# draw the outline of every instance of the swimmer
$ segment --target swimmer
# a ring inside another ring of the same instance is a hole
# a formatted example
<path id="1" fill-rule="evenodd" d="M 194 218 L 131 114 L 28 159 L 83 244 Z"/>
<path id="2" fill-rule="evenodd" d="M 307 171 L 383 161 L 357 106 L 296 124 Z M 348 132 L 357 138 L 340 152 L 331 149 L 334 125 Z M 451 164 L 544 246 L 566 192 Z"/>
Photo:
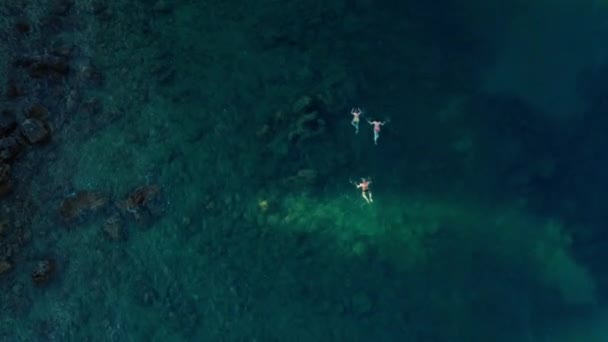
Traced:
<path id="1" fill-rule="evenodd" d="M 358 134 L 359 128 L 360 117 L 362 113 L 361 109 L 359 108 L 352 108 L 350 113 L 353 117 L 352 122 L 351 120 L 351 125 L 355 127 L 355 133 Z"/>
<path id="2" fill-rule="evenodd" d="M 373 202 L 372 194 L 370 190 L 371 178 L 372 177 L 368 177 L 366 178 L 361 178 L 361 182 L 359 183 L 351 182 L 357 187 L 355 188 L 361 189 L 362 193 L 362 196 L 367 203 L 370 204 Z"/>
<path id="3" fill-rule="evenodd" d="M 382 121 L 373 120 L 375 121 L 366 120 L 369 124 L 375 126 L 373 127 L 374 137 L 374 144 L 377 145 L 377 140 L 378 140 L 381 128 L 381 126 L 386 125 L 384 124 L 388 123 L 388 120 Z"/>

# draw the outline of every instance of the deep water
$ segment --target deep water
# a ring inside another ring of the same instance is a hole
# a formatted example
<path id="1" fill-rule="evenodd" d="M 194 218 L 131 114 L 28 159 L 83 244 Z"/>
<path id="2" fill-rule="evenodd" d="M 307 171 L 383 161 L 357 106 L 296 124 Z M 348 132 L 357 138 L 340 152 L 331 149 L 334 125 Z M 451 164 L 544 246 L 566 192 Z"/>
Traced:
<path id="1" fill-rule="evenodd" d="M 44 2 L 7 0 L 0 3 L 0 317 L 0 341 L 449 341 L 600 342 L 608 340 L 608 274 L 604 262 L 608 256 L 608 176 L 608 99 L 608 2 L 599 0 L 515 1 L 272 1 L 56 0 Z M 353 107 L 363 110 L 357 134 L 351 122 Z M 370 120 L 383 121 L 376 145 Z M 368 176 L 371 181 L 369 193 L 355 187 Z"/>

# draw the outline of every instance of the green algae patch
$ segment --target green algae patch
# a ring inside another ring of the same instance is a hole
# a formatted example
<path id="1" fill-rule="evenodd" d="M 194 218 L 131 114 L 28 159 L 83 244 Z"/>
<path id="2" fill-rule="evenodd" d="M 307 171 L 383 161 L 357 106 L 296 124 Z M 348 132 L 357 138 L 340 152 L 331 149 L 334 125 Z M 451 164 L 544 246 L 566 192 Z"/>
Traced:
<path id="1" fill-rule="evenodd" d="M 550 221 L 543 227 L 542 238 L 536 243 L 533 256 L 540 270 L 541 279 L 549 286 L 554 288 L 565 302 L 569 304 L 580 305 L 595 303 L 595 284 L 589 272 L 572 258 L 569 252 L 571 240 L 559 222 Z"/>
<path id="2" fill-rule="evenodd" d="M 273 229 L 288 233 L 304 233 L 318 236 L 333 242 L 334 253 L 346 257 L 365 260 L 376 257 L 387 262 L 402 272 L 415 274 L 421 272 L 436 280 L 449 282 L 457 289 L 463 290 L 479 277 L 510 270 L 529 281 L 547 294 L 567 305 L 591 305 L 595 303 L 595 285 L 590 273 L 572 256 L 568 231 L 558 220 L 537 217 L 516 208 L 506 207 L 497 208 L 469 203 L 457 203 L 429 198 L 400 197 L 384 198 L 368 205 L 350 196 L 340 196 L 320 199 L 305 195 L 290 195 L 275 204 L 279 208 L 270 213 L 260 212 L 257 223 L 264 229 Z"/>

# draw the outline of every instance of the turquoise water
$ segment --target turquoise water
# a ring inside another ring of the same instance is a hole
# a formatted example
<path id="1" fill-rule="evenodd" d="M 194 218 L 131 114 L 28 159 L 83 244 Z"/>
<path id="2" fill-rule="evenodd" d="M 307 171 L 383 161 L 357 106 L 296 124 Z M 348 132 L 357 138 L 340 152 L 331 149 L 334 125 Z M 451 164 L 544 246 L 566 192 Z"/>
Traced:
<path id="1" fill-rule="evenodd" d="M 30 91 L 3 100 L 3 107 L 17 110 L 41 103 L 49 112 L 41 119 L 50 127 L 51 140 L 29 146 L 10 164 L 14 190 L 0 200 L 6 231 L 0 230 L 1 261 L 9 262 L 12 269 L 0 273 L 0 340 L 9 341 L 605 341 L 608 337 L 606 302 L 608 278 L 601 262 L 606 257 L 605 171 L 606 48 L 608 5 L 601 1 L 513 2 L 504 6 L 493 2 L 379 3 L 364 0 L 313 2 L 152 1 L 60 2 L 42 5 L 12 1 L 2 5 L 4 35 L 14 35 L 14 22 L 27 22 L 32 29 L 10 39 L 2 50 L 4 78 Z M 74 45 L 68 75 L 33 80 L 9 62 L 21 55 L 43 54 L 59 44 Z M 56 269 L 41 286 L 31 276 L 41 260 L 53 260 Z M 367 204 L 353 184 L 371 176 L 373 203 Z M 350 124 L 352 107 L 364 109 L 358 135 Z M 368 120 L 386 120 L 376 146 Z M 102 74 L 102 83 L 91 79 L 88 66 Z"/>

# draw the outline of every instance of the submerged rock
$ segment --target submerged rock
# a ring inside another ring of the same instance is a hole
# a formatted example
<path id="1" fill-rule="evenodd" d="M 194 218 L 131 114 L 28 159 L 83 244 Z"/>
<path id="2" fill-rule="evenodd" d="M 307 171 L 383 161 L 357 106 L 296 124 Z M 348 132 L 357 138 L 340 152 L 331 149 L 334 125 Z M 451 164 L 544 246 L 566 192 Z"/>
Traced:
<path id="1" fill-rule="evenodd" d="M 10 136 L 5 137 L 0 139 L 0 161 L 5 161 L 14 159 L 19 153 L 23 147 L 22 140 L 13 134 Z"/>
<path id="2" fill-rule="evenodd" d="M 60 60 L 52 60 L 48 61 L 42 61 L 34 64 L 29 68 L 29 72 L 30 76 L 34 78 L 51 77 L 65 77 L 69 73 L 70 67 L 68 63 L 64 61 Z"/>
<path id="3" fill-rule="evenodd" d="M 46 56 L 26 57 L 21 57 L 16 60 L 15 66 L 25 68 L 32 79 L 33 78 L 53 77 L 54 78 L 67 76 L 70 70 L 69 63 L 64 58 L 50 55 L 44 55 Z"/>
<path id="4" fill-rule="evenodd" d="M 5 260 L 0 260 L 0 275 L 1 275 L 11 270 L 12 268 L 12 264 L 9 262 Z"/>
<path id="5" fill-rule="evenodd" d="M 49 113 L 48 109 L 44 106 L 40 104 L 35 104 L 27 108 L 24 112 L 24 114 L 26 118 L 35 118 L 41 120 L 42 120 L 47 117 L 48 117 Z"/>
<path id="6" fill-rule="evenodd" d="M 126 200 L 119 204 L 119 207 L 134 216 L 135 219 L 139 221 L 144 218 L 156 217 L 161 215 L 165 208 L 160 196 L 160 188 L 154 184 L 149 186 L 144 186 L 137 188 L 129 194 Z"/>
<path id="7" fill-rule="evenodd" d="M 64 220 L 69 221 L 79 218 L 86 214 L 100 209 L 107 203 L 107 199 L 105 197 L 98 193 L 90 191 L 80 191 L 63 200 L 59 208 L 59 213 Z"/>
<path id="8" fill-rule="evenodd" d="M 32 281 L 37 285 L 45 285 L 49 282 L 53 275 L 55 271 L 55 261 L 51 259 L 46 260 L 42 260 L 37 263 L 32 273 Z"/>
<path id="9" fill-rule="evenodd" d="M 133 209 L 139 206 L 145 205 L 149 201 L 151 197 L 155 196 L 159 190 L 157 186 L 144 186 L 134 190 L 127 198 L 126 205 L 128 209 Z"/>
<path id="10" fill-rule="evenodd" d="M 46 140 L 49 136 L 49 132 L 45 125 L 42 121 L 35 118 L 28 118 L 22 122 L 20 128 L 22 133 L 30 143 L 34 144 L 42 142 Z"/>

